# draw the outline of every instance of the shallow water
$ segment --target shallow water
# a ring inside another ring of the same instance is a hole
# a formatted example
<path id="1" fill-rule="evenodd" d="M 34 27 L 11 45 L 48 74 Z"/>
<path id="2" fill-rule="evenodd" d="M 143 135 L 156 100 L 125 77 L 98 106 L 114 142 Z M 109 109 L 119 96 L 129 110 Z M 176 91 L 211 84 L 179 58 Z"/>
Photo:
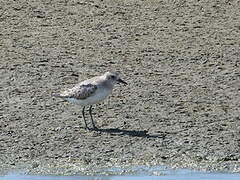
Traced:
<path id="1" fill-rule="evenodd" d="M 240 180 L 240 173 L 218 173 L 208 172 L 196 171 L 185 169 L 170 169 L 162 167 L 145 167 L 136 167 L 124 169 L 120 168 L 114 168 L 106 169 L 94 176 L 35 176 L 19 174 L 12 173 L 4 176 L 0 176 L 0 180 L 143 180 L 147 179 L 154 180 L 184 180 L 188 179 L 201 180 L 230 180 L 228 179 L 235 180 Z M 122 175 L 109 175 L 110 174 L 124 174 Z M 107 173 L 108 175 L 102 175 Z"/>
<path id="2" fill-rule="evenodd" d="M 177 179 L 178 180 L 192 179 L 197 180 L 205 180 L 209 179 L 214 180 L 240 180 L 240 173 L 218 173 L 197 171 L 185 169 L 172 169 L 161 166 L 150 167 L 142 166 L 136 166 L 138 167 L 118 168 L 110 168 L 102 169 L 93 176 L 36 176 L 13 173 L 4 176 L 0 176 L 0 180 L 81 180 L 85 179 L 94 180 L 137 180 L 151 179 L 154 180 L 156 179 L 173 180 Z"/>
<path id="3" fill-rule="evenodd" d="M 1 180 L 87 180 L 129 180 L 144 180 L 148 179 L 153 180 L 180 180 L 192 179 L 197 180 L 209 180 L 207 179 L 216 180 L 238 180 L 240 179 L 240 175 L 238 174 L 219 174 L 213 173 L 215 174 L 205 173 L 192 173 L 188 174 L 184 173 L 182 174 L 163 175 L 161 176 L 111 176 L 35 176 L 15 175 L 9 175 L 2 177 L 0 177 Z"/>

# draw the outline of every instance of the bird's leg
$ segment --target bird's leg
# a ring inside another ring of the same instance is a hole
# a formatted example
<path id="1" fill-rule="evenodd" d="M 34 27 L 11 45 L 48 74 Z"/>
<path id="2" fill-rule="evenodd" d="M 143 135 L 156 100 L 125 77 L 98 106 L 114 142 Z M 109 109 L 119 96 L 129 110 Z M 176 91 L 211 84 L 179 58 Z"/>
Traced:
<path id="1" fill-rule="evenodd" d="M 85 128 L 88 129 L 88 128 L 85 117 L 85 105 L 82 110 L 82 113 L 85 124 Z"/>
<path id="2" fill-rule="evenodd" d="M 94 129 L 97 129 L 94 123 L 92 115 L 92 105 L 90 105 L 89 110 L 89 112 L 91 119 L 92 124 Z"/>

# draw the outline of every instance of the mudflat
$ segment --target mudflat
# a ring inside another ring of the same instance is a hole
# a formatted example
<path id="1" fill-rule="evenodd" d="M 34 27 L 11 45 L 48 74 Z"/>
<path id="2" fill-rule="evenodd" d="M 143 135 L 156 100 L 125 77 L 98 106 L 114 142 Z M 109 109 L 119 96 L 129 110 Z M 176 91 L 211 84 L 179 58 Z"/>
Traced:
<path id="1" fill-rule="evenodd" d="M 2 0 L 0 8 L 0 163 L 1 174 L 16 170 L 24 171 L 30 174 L 85 174 L 94 172 L 104 167 L 142 165 L 164 165 L 218 171 L 240 172 L 240 56 L 240 1 L 176 1 L 154 0 L 138 1 L 130 0 L 122 1 L 112 0 L 90 1 L 65 0 L 29 1 L 12 1 Z M 93 108 L 94 116 L 98 130 L 86 130 L 81 114 L 82 107 L 51 97 L 51 93 L 69 88 L 80 81 L 101 74 L 107 71 L 119 71 L 123 79 L 128 82 L 128 86 L 118 86 L 107 100 Z"/>

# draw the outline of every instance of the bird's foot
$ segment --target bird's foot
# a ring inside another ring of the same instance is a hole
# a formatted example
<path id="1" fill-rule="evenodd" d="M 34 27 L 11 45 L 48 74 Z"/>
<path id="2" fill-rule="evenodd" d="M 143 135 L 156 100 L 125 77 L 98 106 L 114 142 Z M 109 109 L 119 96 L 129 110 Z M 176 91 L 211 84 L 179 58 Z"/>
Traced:
<path id="1" fill-rule="evenodd" d="M 93 129 L 94 130 L 98 130 L 98 126 L 97 128 L 94 124 Z"/>
<path id="2" fill-rule="evenodd" d="M 85 128 L 86 130 L 90 130 L 90 128 L 86 126 Z"/>

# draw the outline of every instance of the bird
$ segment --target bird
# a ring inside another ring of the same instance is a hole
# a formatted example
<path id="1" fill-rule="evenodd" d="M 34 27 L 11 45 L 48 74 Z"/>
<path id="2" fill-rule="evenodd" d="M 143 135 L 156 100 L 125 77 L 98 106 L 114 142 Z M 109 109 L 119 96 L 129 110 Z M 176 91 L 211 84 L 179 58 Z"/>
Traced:
<path id="1" fill-rule="evenodd" d="M 83 107 L 82 110 L 82 114 L 86 129 L 90 129 L 87 124 L 85 116 L 85 106 L 89 106 L 88 110 L 91 118 L 91 122 L 93 127 L 93 129 L 97 129 L 94 122 L 92 115 L 92 106 L 102 101 L 108 97 L 112 92 L 113 89 L 116 84 L 122 84 L 127 85 L 127 83 L 118 76 L 120 75 L 116 72 L 107 72 L 102 75 L 91 78 L 83 81 L 77 84 L 73 87 L 59 93 L 52 93 L 52 96 L 55 97 L 61 98 L 71 103 L 79 105 Z"/>

